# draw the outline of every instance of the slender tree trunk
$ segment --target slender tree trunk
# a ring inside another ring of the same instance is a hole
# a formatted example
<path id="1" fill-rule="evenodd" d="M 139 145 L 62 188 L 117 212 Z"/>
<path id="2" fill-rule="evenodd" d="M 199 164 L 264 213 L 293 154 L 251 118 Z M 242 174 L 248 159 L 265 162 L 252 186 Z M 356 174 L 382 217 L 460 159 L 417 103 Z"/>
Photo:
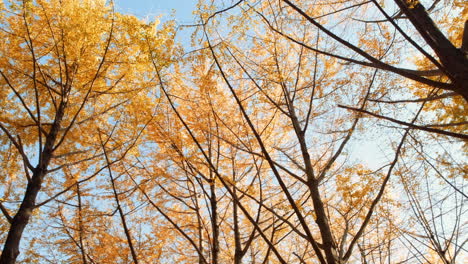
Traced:
<path id="1" fill-rule="evenodd" d="M 3 249 L 2 254 L 0 258 L 0 264 L 11 264 L 15 263 L 16 259 L 19 254 L 19 247 L 23 232 L 30 219 L 35 206 L 36 198 L 40 190 L 45 173 L 46 175 L 45 169 L 37 168 L 33 171 L 33 175 L 30 182 L 28 182 L 26 191 L 22 202 L 18 211 L 14 217 L 5 243 Z"/>
<path id="2" fill-rule="evenodd" d="M 99 135 L 100 139 L 106 163 L 107 163 L 107 167 L 111 183 L 114 198 L 117 206 L 117 210 L 121 219 L 122 224 L 127 241 L 131 254 L 133 261 L 133 263 L 138 264 L 138 256 L 135 249 L 133 245 L 130 228 L 129 230 L 126 220 L 125 215 L 123 211 L 120 201 L 116 186 L 115 178 L 113 176 L 111 166 L 110 167 L 111 162 L 109 158 L 107 153 L 105 144 L 102 139 L 100 133 Z"/>
<path id="3" fill-rule="evenodd" d="M 234 230 L 235 246 L 234 259 L 234 263 L 237 264 L 241 264 L 242 262 L 243 253 L 241 243 L 239 228 L 238 209 L 237 203 L 233 201 L 233 212 Z M 237 197 L 236 190 L 235 186 L 233 189 L 234 197 Z"/>
<path id="4" fill-rule="evenodd" d="M 47 169 L 51 161 L 55 143 L 60 129 L 60 124 L 63 118 L 66 105 L 66 101 L 61 101 L 61 102 L 55 116 L 55 120 L 49 133 L 47 134 L 44 148 L 40 150 L 39 163 L 33 171 L 32 177 L 28 182 L 24 197 L 19 209 L 13 218 L 0 259 L 0 264 L 14 264 L 19 253 L 19 247 L 23 232 L 31 217 L 32 213 L 35 208 L 35 204 L 37 196 L 41 188 L 43 180 L 47 173 Z"/>
<path id="5" fill-rule="evenodd" d="M 215 189 L 215 181 L 213 176 L 210 182 L 210 193 L 211 191 L 210 200 L 210 204 L 212 212 L 212 217 L 211 221 L 213 234 L 212 253 L 212 263 L 214 264 L 218 264 L 219 246 L 219 227 L 217 221 L 217 199 Z"/>
<path id="6" fill-rule="evenodd" d="M 200 213 L 200 208 L 198 202 L 198 198 L 195 196 L 197 195 L 196 193 L 194 194 L 195 198 L 197 219 L 197 223 L 198 241 L 198 246 L 199 250 L 198 257 L 198 263 L 201 264 L 207 264 L 203 256 L 203 230 L 201 218 Z"/>
<path id="7" fill-rule="evenodd" d="M 337 250 L 325 210 L 325 207 L 321 198 L 319 187 L 319 181 L 316 179 L 312 165 L 305 138 L 305 132 L 303 132 L 301 128 L 293 106 L 291 105 L 289 111 L 291 115 L 291 120 L 298 139 L 305 167 L 305 171 L 307 176 L 307 183 L 311 196 L 316 217 L 315 220 L 319 228 L 323 246 L 327 261 L 327 263 L 332 264 L 337 263 L 338 253 L 337 255 Z"/>
<path id="8" fill-rule="evenodd" d="M 322 239 L 323 246 L 328 263 L 332 264 L 337 263 L 337 258 L 338 256 L 336 246 L 333 240 L 333 238 L 326 214 L 325 210 L 324 205 L 320 196 L 320 194 L 317 181 L 315 179 L 308 182 L 308 186 L 310 191 L 313 203 L 316 216 L 315 220 L 319 228 Z"/>
<path id="9" fill-rule="evenodd" d="M 82 202 L 81 198 L 80 185 L 78 181 L 76 186 L 77 190 L 78 206 L 78 215 L 79 235 L 79 239 L 80 249 L 82 257 L 83 264 L 87 264 L 86 255 L 86 254 L 83 241 L 84 240 L 83 236 L 84 230 L 83 230 L 82 211 Z"/>

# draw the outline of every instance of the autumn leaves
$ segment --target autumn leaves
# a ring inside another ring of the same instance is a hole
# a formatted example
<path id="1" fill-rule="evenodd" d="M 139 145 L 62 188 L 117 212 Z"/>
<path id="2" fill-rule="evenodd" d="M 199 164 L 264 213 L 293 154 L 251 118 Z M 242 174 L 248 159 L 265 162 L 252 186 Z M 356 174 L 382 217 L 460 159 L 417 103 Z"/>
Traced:
<path id="1" fill-rule="evenodd" d="M 178 32 L 173 21 L 159 25 L 115 12 L 105 1 L 9 1 L 2 5 L 0 57 L 1 110 L 0 117 L 0 162 L 2 166 L 0 194 L 2 255 L 0 263 L 29 262 L 80 263 L 375 263 L 419 262 L 452 263 L 463 256 L 466 223 L 463 224 L 465 191 L 463 141 L 466 131 L 466 103 L 456 88 L 458 75 L 425 50 L 424 40 L 408 40 L 408 34 L 420 32 L 411 26 L 411 11 L 400 7 L 406 18 L 387 16 L 389 6 L 376 1 L 298 3 L 291 1 L 238 1 L 231 6 L 201 5 L 197 13 L 201 17 L 193 34 L 193 46 L 185 54 L 175 40 Z M 354 150 L 364 142 L 380 155 L 370 160 Z M 404 60 L 414 71 L 399 66 Z M 461 34 L 449 38 L 459 42 Z M 447 5 L 440 11 L 451 13 Z"/>

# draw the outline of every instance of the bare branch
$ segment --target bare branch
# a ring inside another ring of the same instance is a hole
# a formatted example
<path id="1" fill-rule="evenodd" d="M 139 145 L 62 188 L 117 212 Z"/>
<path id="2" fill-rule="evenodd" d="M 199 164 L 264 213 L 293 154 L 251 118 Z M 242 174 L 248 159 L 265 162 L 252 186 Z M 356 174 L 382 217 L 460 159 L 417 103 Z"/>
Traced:
<path id="1" fill-rule="evenodd" d="M 3 204 L 0 200 L 0 209 L 5 217 L 6 217 L 7 220 L 11 225 L 13 220 L 8 211 L 3 205 Z"/>
<path id="2" fill-rule="evenodd" d="M 387 117 L 383 116 L 364 110 L 352 107 L 340 105 L 338 105 L 338 107 L 363 113 L 382 119 L 386 120 L 415 129 L 438 134 L 449 136 L 465 140 L 468 140 L 468 135 L 446 131 L 425 126 L 416 125 L 402 121 Z"/>

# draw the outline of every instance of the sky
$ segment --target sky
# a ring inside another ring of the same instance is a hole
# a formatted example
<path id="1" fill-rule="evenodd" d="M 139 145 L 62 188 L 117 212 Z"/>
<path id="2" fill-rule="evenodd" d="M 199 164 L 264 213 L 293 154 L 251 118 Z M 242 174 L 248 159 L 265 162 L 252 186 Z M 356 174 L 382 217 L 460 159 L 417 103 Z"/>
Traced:
<path id="1" fill-rule="evenodd" d="M 125 14 L 135 15 L 136 17 L 144 20 L 151 21 L 157 18 L 161 23 L 175 18 L 178 26 L 183 25 L 190 25 L 195 24 L 194 15 L 192 14 L 196 7 L 198 0 L 114 0 L 116 11 Z M 176 39 L 187 49 L 190 49 L 190 40 L 192 27 L 181 27 L 178 31 Z"/>
<path id="2" fill-rule="evenodd" d="M 140 18 L 146 18 L 151 19 L 158 16 L 163 15 L 162 21 L 170 18 L 171 14 L 175 11 L 175 17 L 179 24 L 191 24 L 194 22 L 192 13 L 195 8 L 198 1 L 196 0 L 115 0 L 116 9 L 118 12 L 130 14 L 134 15 Z"/>

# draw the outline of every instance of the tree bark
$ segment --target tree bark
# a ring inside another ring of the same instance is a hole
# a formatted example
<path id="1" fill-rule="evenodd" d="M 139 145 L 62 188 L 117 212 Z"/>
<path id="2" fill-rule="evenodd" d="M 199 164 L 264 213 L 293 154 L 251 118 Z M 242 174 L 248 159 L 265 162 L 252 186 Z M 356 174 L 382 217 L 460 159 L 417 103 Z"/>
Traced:
<path id="1" fill-rule="evenodd" d="M 217 215 L 217 198 L 215 190 L 215 181 L 213 177 L 212 176 L 210 183 L 210 204 L 212 212 L 212 217 L 211 222 L 213 234 L 212 255 L 212 262 L 213 264 L 217 264 L 218 262 L 219 248 L 219 228 L 217 220 L 218 216 Z"/>
<path id="2" fill-rule="evenodd" d="M 19 209 L 13 218 L 0 259 L 0 264 L 14 264 L 19 253 L 19 247 L 23 232 L 31 217 L 32 213 L 35 208 L 35 204 L 37 196 L 41 188 L 43 180 L 47 173 L 47 169 L 51 161 L 55 143 L 60 129 L 60 124 L 63 118 L 66 105 L 66 101 L 62 101 L 60 104 L 55 116 L 54 122 L 50 131 L 47 135 L 44 147 L 40 152 L 39 163 L 33 170 L 33 174 L 30 181 L 28 181 L 26 191 Z"/>
<path id="3" fill-rule="evenodd" d="M 438 28 L 430 17 L 425 8 L 422 4 L 418 2 L 413 6 L 402 0 L 395 0 L 396 3 L 411 22 L 416 29 L 424 39 L 428 45 L 432 48 L 439 58 L 444 68 L 443 70 L 452 82 L 453 86 L 453 90 L 463 96 L 468 103 L 468 60 L 463 51 L 463 44 L 461 49 L 456 48 L 444 34 Z M 465 33 L 466 31 L 466 27 L 467 23 L 465 23 Z"/>
<path id="4" fill-rule="evenodd" d="M 12 264 L 16 262 L 16 259 L 19 254 L 19 246 L 24 230 L 30 219 L 35 205 L 36 198 L 40 190 L 42 183 L 42 181 L 46 173 L 44 169 L 36 168 L 30 181 L 27 185 L 27 189 L 20 207 L 17 213 L 13 218 L 7 238 L 0 259 L 0 264 Z"/>

